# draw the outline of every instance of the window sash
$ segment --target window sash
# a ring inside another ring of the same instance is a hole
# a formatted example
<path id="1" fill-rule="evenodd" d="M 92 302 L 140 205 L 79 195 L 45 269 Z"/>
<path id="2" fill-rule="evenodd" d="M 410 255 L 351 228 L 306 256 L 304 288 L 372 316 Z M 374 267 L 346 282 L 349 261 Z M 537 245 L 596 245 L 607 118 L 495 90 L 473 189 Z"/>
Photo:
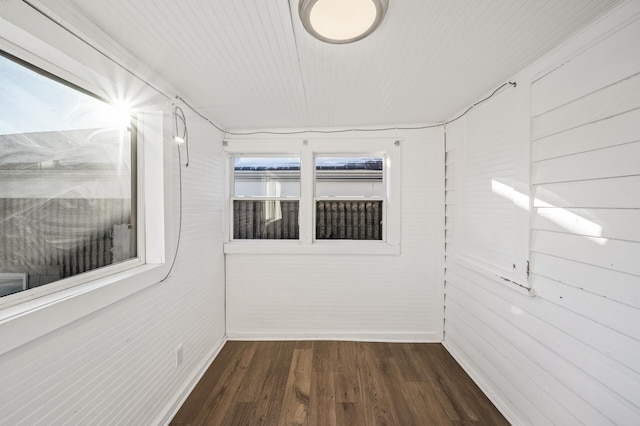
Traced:
<path id="1" fill-rule="evenodd" d="M 229 183 L 226 187 L 225 205 L 225 253 L 249 253 L 368 254 L 400 254 L 400 221 L 401 165 L 402 161 L 401 148 L 401 140 L 389 138 L 375 138 L 349 139 L 347 144 L 343 138 L 324 138 L 306 140 L 295 138 L 269 139 L 267 144 L 262 139 L 250 138 L 231 138 L 223 142 L 226 155 L 225 172 Z M 281 197 L 237 197 L 233 195 L 234 183 L 233 158 L 238 156 L 257 157 L 278 157 L 295 156 L 300 158 L 300 194 L 299 214 L 300 236 L 299 240 L 239 240 L 233 238 L 233 201 L 239 199 L 273 199 L 288 200 Z M 316 157 L 370 157 L 383 159 L 383 179 L 384 195 L 368 196 L 316 196 L 315 183 Z M 382 240 L 334 240 L 316 239 L 316 207 L 318 201 L 352 201 L 382 201 Z"/>

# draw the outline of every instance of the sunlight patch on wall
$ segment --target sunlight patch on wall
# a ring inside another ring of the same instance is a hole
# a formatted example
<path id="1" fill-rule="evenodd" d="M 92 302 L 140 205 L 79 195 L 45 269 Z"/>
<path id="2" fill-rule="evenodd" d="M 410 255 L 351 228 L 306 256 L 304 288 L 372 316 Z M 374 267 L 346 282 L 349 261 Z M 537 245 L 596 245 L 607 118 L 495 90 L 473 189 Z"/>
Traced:
<path id="1" fill-rule="evenodd" d="M 567 209 L 556 207 L 546 202 L 536 198 L 533 203 L 538 207 L 537 214 L 555 223 L 568 231 L 576 234 L 583 235 L 588 239 L 600 245 L 606 244 L 607 238 L 600 238 L 603 230 L 602 226 L 581 216 L 574 213 Z M 529 210 L 529 197 L 517 191 L 510 186 L 493 179 L 492 180 L 492 192 L 507 199 L 512 200 L 515 205 L 525 210 Z"/>

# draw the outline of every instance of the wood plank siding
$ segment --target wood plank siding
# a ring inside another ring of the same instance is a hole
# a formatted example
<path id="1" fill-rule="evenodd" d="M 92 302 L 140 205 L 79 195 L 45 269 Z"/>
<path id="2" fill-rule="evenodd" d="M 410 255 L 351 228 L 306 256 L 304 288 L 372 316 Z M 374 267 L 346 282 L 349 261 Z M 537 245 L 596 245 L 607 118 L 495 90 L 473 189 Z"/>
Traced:
<path id="1" fill-rule="evenodd" d="M 581 34 L 549 58 L 540 61 L 513 78 L 518 84 L 515 101 L 499 97 L 493 107 L 508 113 L 519 111 L 515 120 L 531 123 L 530 140 L 525 143 L 530 150 L 531 198 L 522 207 L 530 206 L 529 282 L 536 294 L 532 298 L 455 261 L 461 250 L 456 237 L 463 229 L 456 207 L 461 160 L 472 154 L 462 148 L 469 122 L 462 120 L 448 128 L 446 154 L 447 198 L 445 345 L 514 424 L 640 424 L 640 334 L 637 325 L 640 320 L 640 168 L 640 54 L 640 9 L 636 3 L 600 22 L 594 29 Z M 480 113 L 484 106 L 468 114 L 471 118 Z M 526 110 L 518 109 L 518 101 L 528 106 Z M 484 206 L 491 209 L 488 198 Z"/>

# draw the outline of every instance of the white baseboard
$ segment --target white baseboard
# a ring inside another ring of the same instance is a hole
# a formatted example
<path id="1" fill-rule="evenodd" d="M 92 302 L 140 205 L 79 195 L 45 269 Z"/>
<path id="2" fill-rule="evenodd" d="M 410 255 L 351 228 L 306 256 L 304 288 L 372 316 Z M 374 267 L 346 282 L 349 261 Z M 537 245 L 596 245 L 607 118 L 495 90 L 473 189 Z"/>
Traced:
<path id="1" fill-rule="evenodd" d="M 180 386 L 173 401 L 166 412 L 160 415 L 152 424 L 164 425 L 168 425 L 175 416 L 193 390 L 226 343 L 227 339 L 225 335 L 209 354 L 192 374 L 187 377 L 182 386 Z"/>
<path id="2" fill-rule="evenodd" d="M 243 341 L 277 341 L 300 340 L 325 340 L 348 341 L 383 342 L 412 343 L 442 343 L 442 332 L 313 332 L 309 333 L 305 332 L 237 332 L 227 331 L 227 336 L 228 340 Z"/>
<path id="3" fill-rule="evenodd" d="M 467 361 L 465 356 L 448 342 L 445 339 L 442 343 L 445 348 L 471 378 L 474 382 L 501 413 L 511 425 L 525 425 L 529 423 L 523 421 L 511 408 L 496 391 L 495 388 L 488 383 L 483 374 Z"/>

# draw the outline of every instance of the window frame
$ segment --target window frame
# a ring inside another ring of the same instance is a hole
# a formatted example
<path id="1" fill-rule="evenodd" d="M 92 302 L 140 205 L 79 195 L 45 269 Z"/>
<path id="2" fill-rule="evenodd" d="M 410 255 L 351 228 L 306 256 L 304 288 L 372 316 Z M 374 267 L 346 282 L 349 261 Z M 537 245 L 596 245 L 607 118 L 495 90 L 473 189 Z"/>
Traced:
<path id="1" fill-rule="evenodd" d="M 146 263 L 144 200 L 141 193 L 139 172 L 144 169 L 141 160 L 145 157 L 138 152 L 140 146 L 139 142 L 138 119 L 138 114 L 132 112 L 130 121 L 131 165 L 131 223 L 136 231 L 132 242 L 136 244 L 136 256 L 129 259 L 70 276 L 47 284 L 8 295 L 0 298 L 0 310 L 12 306 L 78 286 L 84 283 L 98 279 L 142 265 Z M 104 103 L 113 105 L 113 103 L 96 94 L 30 62 L 5 51 L 0 44 L 0 56 L 12 61 L 25 68 L 30 72 L 36 73 L 47 79 L 84 95 L 92 97 Z"/>
<path id="2" fill-rule="evenodd" d="M 6 17 L 0 17 L 0 22 L 24 25 L 35 32 L 28 33 L 16 26 L 0 27 L 0 49 L 10 57 L 53 76 L 84 92 L 102 99 L 112 98 L 118 100 L 123 95 L 115 82 L 131 82 L 131 91 L 139 95 L 135 105 L 137 121 L 137 221 L 138 257 L 60 280 L 50 284 L 0 298 L 0 355 L 130 296 L 159 282 L 169 271 L 168 261 L 175 245 L 175 237 L 172 232 L 173 214 L 173 156 L 170 126 L 170 108 L 164 99 L 114 65 L 66 32 L 53 33 L 43 30 L 38 24 L 42 17 L 26 6 L 18 4 Z M 57 49 L 56 45 L 64 46 L 64 50 Z M 15 17 L 15 22 L 6 20 Z"/>
<path id="3" fill-rule="evenodd" d="M 225 196 L 225 253 L 272 254 L 400 254 L 401 176 L 401 139 L 396 138 L 356 139 L 341 138 L 329 139 L 232 139 L 223 141 L 225 156 L 225 174 L 227 181 Z M 384 158 L 383 181 L 385 192 L 383 203 L 383 240 L 316 240 L 315 235 L 316 196 L 315 179 L 315 157 L 338 156 L 344 157 L 359 156 L 380 157 Z M 236 240 L 232 238 L 233 232 L 232 198 L 233 190 L 233 159 L 237 156 L 271 157 L 300 156 L 300 175 L 299 240 Z"/>

